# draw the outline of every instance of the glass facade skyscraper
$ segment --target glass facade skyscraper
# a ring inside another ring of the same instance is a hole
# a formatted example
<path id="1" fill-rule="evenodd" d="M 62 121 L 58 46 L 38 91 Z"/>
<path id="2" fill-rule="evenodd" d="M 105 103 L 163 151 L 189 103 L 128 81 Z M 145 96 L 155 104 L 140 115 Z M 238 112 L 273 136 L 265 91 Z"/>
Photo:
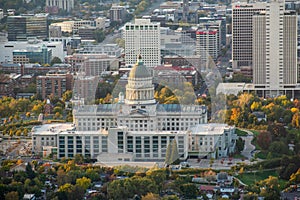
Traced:
<path id="1" fill-rule="evenodd" d="M 28 36 L 29 37 L 36 37 L 43 40 L 48 38 L 48 14 L 44 14 L 40 13 L 42 14 L 29 15 L 11 16 L 9 16 L 7 20 L 8 32 L 8 40 L 11 41 L 15 41 L 26 40 Z"/>

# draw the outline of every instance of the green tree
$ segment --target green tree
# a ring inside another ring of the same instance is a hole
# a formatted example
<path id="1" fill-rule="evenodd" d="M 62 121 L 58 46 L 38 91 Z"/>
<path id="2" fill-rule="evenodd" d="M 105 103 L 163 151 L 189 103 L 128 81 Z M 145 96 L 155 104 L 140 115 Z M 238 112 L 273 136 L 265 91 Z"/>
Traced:
<path id="1" fill-rule="evenodd" d="M 167 176 L 166 170 L 149 170 L 146 174 L 148 178 L 152 179 L 158 187 L 159 191 L 159 193 L 162 189 L 165 182 L 167 178 L 166 176 Z"/>
<path id="2" fill-rule="evenodd" d="M 31 179 L 35 178 L 36 174 L 35 173 L 32 169 L 32 167 L 30 163 L 27 163 L 26 168 L 26 173 L 29 179 Z"/>
<path id="3" fill-rule="evenodd" d="M 57 106 L 55 108 L 54 106 L 53 113 L 57 113 L 62 114 L 63 110 L 61 107 Z"/>
<path id="4" fill-rule="evenodd" d="M 284 142 L 280 141 L 274 141 L 269 147 L 269 151 L 276 154 L 288 154 L 289 150 L 287 145 Z"/>
<path id="5" fill-rule="evenodd" d="M 195 184 L 191 183 L 186 183 L 188 184 L 184 184 L 180 186 L 180 189 L 185 198 L 190 199 L 194 199 L 198 196 L 197 195 L 198 190 Z"/>
<path id="6" fill-rule="evenodd" d="M 236 139 L 236 150 L 239 154 L 242 150 L 243 151 L 245 144 L 245 142 L 240 136 L 237 141 Z"/>
<path id="7" fill-rule="evenodd" d="M 169 165 L 172 163 L 171 160 L 172 147 L 170 142 L 167 147 L 166 152 L 165 164 Z"/>
<path id="8" fill-rule="evenodd" d="M 125 179 L 117 180 L 114 181 L 110 183 L 109 184 L 107 189 L 109 198 L 112 199 L 124 199 L 133 198 L 134 195 L 143 196 L 147 194 L 148 193 L 157 193 L 158 191 L 157 187 L 154 181 L 146 177 L 142 177 L 134 176 L 135 177 Z"/>
<path id="9" fill-rule="evenodd" d="M 172 163 L 173 164 L 179 164 L 179 157 L 178 148 L 177 144 L 176 139 L 173 139 L 172 143 L 171 152 L 170 160 Z"/>
<path id="10" fill-rule="evenodd" d="M 170 196 L 166 196 L 161 199 L 163 200 L 180 200 L 178 199 L 180 198 L 175 195 L 168 195 Z"/>
<path id="11" fill-rule="evenodd" d="M 62 63 L 61 59 L 57 57 L 54 57 L 51 61 L 50 65 L 53 66 L 54 64 L 58 64 Z"/>
<path id="12" fill-rule="evenodd" d="M 103 30 L 104 29 L 96 29 L 94 32 L 94 37 L 97 42 L 100 43 L 105 39 L 105 34 Z"/>

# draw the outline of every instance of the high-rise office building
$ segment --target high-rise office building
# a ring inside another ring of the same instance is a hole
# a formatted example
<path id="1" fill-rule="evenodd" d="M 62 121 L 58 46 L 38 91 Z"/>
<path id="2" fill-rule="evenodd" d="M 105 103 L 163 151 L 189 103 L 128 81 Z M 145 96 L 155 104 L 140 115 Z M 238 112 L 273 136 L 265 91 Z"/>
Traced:
<path id="1" fill-rule="evenodd" d="M 46 11 L 56 10 L 61 9 L 66 11 L 69 12 L 74 8 L 74 0 L 46 0 Z"/>
<path id="2" fill-rule="evenodd" d="M 196 33 L 196 39 L 197 43 L 196 44 L 196 51 L 199 56 L 200 54 L 200 59 L 205 62 L 211 59 L 214 60 L 216 60 L 219 53 L 220 47 L 219 33 L 218 29 L 212 29 L 214 28 L 210 29 L 199 29 Z"/>
<path id="3" fill-rule="evenodd" d="M 113 21 L 117 21 L 121 22 L 124 21 L 125 18 L 127 13 L 126 8 L 124 6 L 116 5 L 112 5 L 111 9 L 109 10 L 110 20 Z"/>
<path id="4" fill-rule="evenodd" d="M 253 17 L 253 70 L 254 74 L 253 78 L 253 82 L 256 88 L 262 88 L 265 93 L 263 96 L 275 96 L 283 94 L 289 94 L 289 96 L 294 96 L 293 92 L 297 82 L 297 15 L 295 11 L 285 11 L 285 5 L 284 0 L 273 0 L 268 3 L 265 12 L 261 12 L 254 16 Z"/>
<path id="5" fill-rule="evenodd" d="M 264 11 L 266 8 L 266 2 L 257 2 L 255 3 L 233 3 L 232 8 L 232 64 L 234 69 L 238 69 L 242 66 L 252 66 L 252 18 L 254 14 L 260 11 Z"/>
<path id="6" fill-rule="evenodd" d="M 41 14 L 30 15 L 10 16 L 9 15 L 7 19 L 8 33 L 8 40 L 10 41 L 25 40 L 29 37 L 36 37 L 42 39 L 47 39 L 48 37 L 48 14 L 47 14 L 39 13 Z"/>
<path id="7" fill-rule="evenodd" d="M 147 67 L 152 67 L 157 66 L 161 64 L 160 41 L 160 23 L 154 23 L 150 22 L 150 19 L 135 19 L 135 23 L 126 23 L 125 28 L 125 32 L 124 36 L 125 40 L 125 62 L 127 66 L 131 65 L 132 66 L 136 63 L 136 59 L 139 54 L 143 55 L 143 59 L 144 63 Z"/>

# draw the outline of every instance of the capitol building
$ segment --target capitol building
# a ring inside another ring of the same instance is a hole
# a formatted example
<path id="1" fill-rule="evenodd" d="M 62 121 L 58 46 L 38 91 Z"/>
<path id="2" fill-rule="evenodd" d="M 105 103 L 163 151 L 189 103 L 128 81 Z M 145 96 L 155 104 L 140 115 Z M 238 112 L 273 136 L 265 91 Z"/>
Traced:
<path id="1" fill-rule="evenodd" d="M 207 113 L 206 106 L 202 105 L 160 104 L 154 99 L 154 86 L 152 82 L 152 76 L 148 71 L 141 58 L 139 58 L 136 64 L 129 73 L 128 80 L 126 87 L 126 94 L 120 93 L 118 103 L 114 104 L 86 105 L 81 105 L 74 108 L 73 115 L 74 119 L 73 124 L 51 124 L 33 128 L 32 140 L 33 138 L 33 151 L 44 156 L 53 153 L 59 158 L 73 158 L 77 153 L 86 157 L 97 158 L 99 162 L 120 161 L 164 161 L 166 156 L 166 151 L 169 144 L 174 140 L 176 140 L 179 155 L 181 159 L 186 159 L 190 155 L 198 155 L 202 157 L 225 157 L 234 152 L 236 136 L 235 133 L 235 128 L 224 124 L 207 124 Z"/>

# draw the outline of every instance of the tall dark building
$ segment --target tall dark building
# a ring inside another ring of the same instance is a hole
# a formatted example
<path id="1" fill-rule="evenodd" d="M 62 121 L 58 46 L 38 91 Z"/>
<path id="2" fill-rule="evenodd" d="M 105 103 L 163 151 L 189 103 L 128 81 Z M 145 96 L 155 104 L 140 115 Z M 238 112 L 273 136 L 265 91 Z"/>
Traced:
<path id="1" fill-rule="evenodd" d="M 8 32 L 8 40 L 11 41 L 26 40 L 28 36 L 29 37 L 36 37 L 40 39 L 47 39 L 48 37 L 48 14 L 38 14 L 34 15 L 27 15 L 13 16 L 9 16 L 7 20 Z"/>

